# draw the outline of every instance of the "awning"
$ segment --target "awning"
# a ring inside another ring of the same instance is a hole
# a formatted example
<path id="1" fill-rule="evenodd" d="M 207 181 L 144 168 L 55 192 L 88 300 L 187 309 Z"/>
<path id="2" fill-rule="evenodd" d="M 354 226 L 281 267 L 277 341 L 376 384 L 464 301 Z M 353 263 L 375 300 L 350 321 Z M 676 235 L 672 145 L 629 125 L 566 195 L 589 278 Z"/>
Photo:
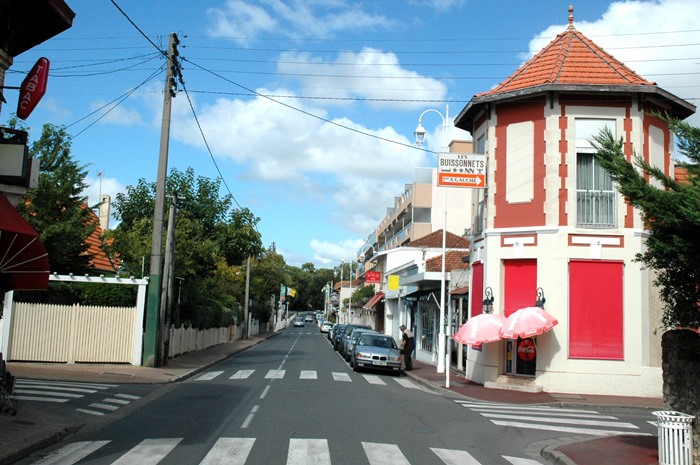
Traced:
<path id="1" fill-rule="evenodd" d="M 460 296 L 467 295 L 469 292 L 469 286 L 465 286 L 463 287 L 456 288 L 449 292 L 450 295 L 456 296 Z"/>
<path id="2" fill-rule="evenodd" d="M 369 310 L 378 303 L 384 298 L 385 294 L 382 292 L 378 292 L 361 308 Z"/>
<path id="3" fill-rule="evenodd" d="M 47 253 L 39 239 L 39 235 L 8 200 L 4 194 L 0 193 L 0 292 L 6 292 L 12 290 L 30 290 L 40 289 L 44 290 L 48 288 L 49 274 L 49 262 Z"/>
<path id="4" fill-rule="evenodd" d="M 440 289 L 428 289 L 426 290 L 418 290 L 408 294 L 404 298 L 404 300 L 409 301 L 422 301 L 429 300 L 430 294 L 435 293 L 438 295 L 440 294 Z"/>

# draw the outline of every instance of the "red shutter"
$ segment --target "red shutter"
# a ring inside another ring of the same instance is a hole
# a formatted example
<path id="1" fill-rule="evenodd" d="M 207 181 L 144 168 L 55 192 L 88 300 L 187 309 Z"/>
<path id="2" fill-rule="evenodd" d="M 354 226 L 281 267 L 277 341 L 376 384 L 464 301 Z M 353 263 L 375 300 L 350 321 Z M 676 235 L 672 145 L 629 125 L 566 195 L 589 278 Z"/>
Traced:
<path id="1" fill-rule="evenodd" d="M 470 289 L 471 311 L 471 315 L 472 317 L 483 313 L 483 293 L 484 289 L 483 276 L 483 263 L 474 263 L 472 266 L 472 281 Z"/>
<path id="2" fill-rule="evenodd" d="M 624 359 L 623 340 L 623 277 L 624 265 L 620 262 L 586 261 L 571 261 L 569 265 L 570 310 L 569 321 L 569 358 L 620 360 Z"/>
<path id="3" fill-rule="evenodd" d="M 508 316 L 517 310 L 521 308 L 534 306 L 537 296 L 537 261 L 532 259 L 523 259 L 521 260 L 508 260 L 504 261 L 504 267 L 505 289 L 503 307 L 505 311 L 505 316 Z M 495 301 L 494 306 L 499 304 Z"/>

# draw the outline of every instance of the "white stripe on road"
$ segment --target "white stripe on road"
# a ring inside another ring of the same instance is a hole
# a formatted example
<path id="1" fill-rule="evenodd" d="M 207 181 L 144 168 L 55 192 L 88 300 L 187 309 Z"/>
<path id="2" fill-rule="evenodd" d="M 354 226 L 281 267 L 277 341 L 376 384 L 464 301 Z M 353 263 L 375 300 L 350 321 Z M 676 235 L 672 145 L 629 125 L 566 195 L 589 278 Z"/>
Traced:
<path id="1" fill-rule="evenodd" d="M 458 450 L 431 448 L 432 451 L 447 465 L 482 465 L 473 456 L 466 451 Z"/>
<path id="2" fill-rule="evenodd" d="M 104 414 L 104 412 L 90 410 L 79 408 L 74 409 L 79 412 L 80 412 L 96 416 L 103 416 Z"/>
<path id="3" fill-rule="evenodd" d="M 131 400 L 136 400 L 140 399 L 140 396 L 137 396 L 125 394 L 116 394 L 115 397 L 118 397 Z"/>
<path id="4" fill-rule="evenodd" d="M 240 370 L 230 377 L 230 379 L 246 379 L 250 377 L 255 370 Z"/>
<path id="5" fill-rule="evenodd" d="M 285 370 L 278 369 L 276 370 L 269 370 L 265 377 L 267 379 L 281 379 L 283 378 L 285 374 Z"/>
<path id="6" fill-rule="evenodd" d="M 501 456 L 513 465 L 539 465 L 542 463 L 541 462 L 531 459 L 515 457 L 505 456 Z"/>
<path id="7" fill-rule="evenodd" d="M 544 416 L 555 417 L 557 416 L 569 418 L 587 418 L 604 419 L 617 420 L 618 418 L 614 416 L 598 414 L 594 412 L 586 414 L 561 412 L 549 410 L 544 410 L 540 411 L 526 411 L 527 417 L 535 417 Z M 473 408 L 472 411 L 481 413 L 486 412 L 495 414 L 498 413 L 506 414 L 513 413 L 522 412 L 522 410 L 516 409 L 491 409 Z"/>
<path id="8" fill-rule="evenodd" d="M 410 464 L 397 445 L 366 442 L 361 442 L 370 465 L 410 465 Z"/>
<path id="9" fill-rule="evenodd" d="M 350 382 L 352 381 L 350 377 L 347 373 L 333 372 L 332 373 L 332 374 L 334 381 Z"/>
<path id="10" fill-rule="evenodd" d="M 518 415 L 495 414 L 485 413 L 481 415 L 490 418 L 531 421 L 560 424 L 569 424 L 583 426 L 614 427 L 634 429 L 639 429 L 638 427 L 630 423 L 605 421 L 585 420 L 569 418 L 556 418 L 540 417 L 534 418 Z"/>
<path id="11" fill-rule="evenodd" d="M 48 392 L 37 390 L 14 389 L 14 393 L 21 394 L 26 394 L 43 395 L 59 397 L 66 398 L 80 398 L 84 397 L 84 394 L 77 394 L 58 392 Z"/>
<path id="12" fill-rule="evenodd" d="M 94 403 L 89 405 L 89 407 L 100 409 L 102 409 L 112 411 L 116 411 L 119 407 L 120 406 L 111 405 L 100 403 Z"/>
<path id="13" fill-rule="evenodd" d="M 212 371 L 202 375 L 195 379 L 195 381 L 206 381 L 211 380 L 217 377 L 223 373 L 223 371 Z"/>
<path id="14" fill-rule="evenodd" d="M 204 458 L 200 465 L 244 465 L 256 439 L 254 438 L 219 438 L 207 455 Z"/>
<path id="15" fill-rule="evenodd" d="M 581 428 L 577 428 L 551 425 L 533 424 L 529 423 L 517 422 L 491 421 L 498 426 L 507 426 L 517 428 L 531 429 L 562 432 L 578 434 L 586 434 L 596 436 L 610 436 L 618 434 L 628 434 L 628 432 L 604 430 Z M 650 435 L 643 433 L 634 433 L 640 435 Z"/>
<path id="16" fill-rule="evenodd" d="M 438 394 L 428 389 L 418 385 L 409 380 L 400 378 L 397 378 L 396 381 L 397 383 L 406 388 L 413 389 L 415 389 L 434 394 Z"/>
<path id="17" fill-rule="evenodd" d="M 386 385 L 386 384 L 379 376 L 373 375 L 363 375 L 363 376 L 367 381 L 370 384 L 382 385 Z"/>
<path id="18" fill-rule="evenodd" d="M 298 379 L 317 379 L 317 372 L 312 370 L 302 370 L 300 374 L 300 378 Z"/>
<path id="19" fill-rule="evenodd" d="M 176 447 L 183 438 L 165 438 L 161 439 L 148 439 L 144 440 L 138 445 L 111 464 L 113 465 L 134 465 L 132 464 L 146 465 L 157 464 Z"/>
<path id="20" fill-rule="evenodd" d="M 103 402 L 113 403 L 121 405 L 127 405 L 131 403 L 131 401 L 122 399 L 112 398 L 107 398 L 103 399 Z"/>
<path id="21" fill-rule="evenodd" d="M 100 390 L 103 390 L 111 388 L 118 387 L 118 385 L 114 384 L 81 383 L 77 382 L 63 382 L 53 381 L 37 380 L 21 379 L 16 381 L 16 385 L 32 385 L 45 386 L 49 385 L 56 386 L 77 387 L 81 387 Z"/>
<path id="22" fill-rule="evenodd" d="M 77 442 L 69 444 L 53 452 L 39 461 L 35 462 L 35 465 L 70 465 L 76 463 L 110 442 L 111 441 L 86 441 L 84 442 Z"/>
<path id="23" fill-rule="evenodd" d="M 289 444 L 287 465 L 331 465 L 330 455 L 327 440 L 323 439 L 297 439 L 291 438 Z"/>
<path id="24" fill-rule="evenodd" d="M 88 394 L 98 392 L 98 390 L 94 389 L 90 389 L 74 387 L 51 385 L 27 384 L 25 385 L 15 385 L 15 391 L 29 392 L 36 393 L 42 391 L 61 391 L 76 392 Z"/>
<path id="25" fill-rule="evenodd" d="M 12 398 L 17 400 L 28 401 L 47 402 L 58 403 L 62 403 L 67 402 L 71 399 L 61 398 L 41 397 L 27 396 L 13 395 Z"/>

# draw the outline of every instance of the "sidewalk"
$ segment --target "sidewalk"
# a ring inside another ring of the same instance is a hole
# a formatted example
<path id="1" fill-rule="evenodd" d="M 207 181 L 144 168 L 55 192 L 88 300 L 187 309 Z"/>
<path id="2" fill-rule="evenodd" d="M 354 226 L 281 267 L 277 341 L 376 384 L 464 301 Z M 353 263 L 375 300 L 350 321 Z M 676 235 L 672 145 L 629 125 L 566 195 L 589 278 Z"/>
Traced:
<path id="1" fill-rule="evenodd" d="M 156 368 L 125 365 L 47 364 L 8 363 L 8 368 L 12 374 L 19 378 L 111 383 L 118 384 L 134 383 L 145 384 L 169 383 L 187 378 L 219 361 L 249 348 L 277 334 L 271 332 L 184 355 L 171 360 L 167 366 Z M 654 409 L 664 409 L 661 399 L 648 399 L 608 396 L 588 396 L 545 393 L 532 393 L 486 388 L 450 372 L 450 389 L 445 388 L 445 373 L 437 374 L 434 366 L 414 361 L 414 370 L 405 373 L 413 381 L 445 395 L 486 401 L 525 404 L 540 404 L 583 405 L 644 407 Z M 658 464 L 657 447 L 657 438 L 653 436 L 624 435 L 591 439 L 580 441 L 568 439 L 533 445 L 542 458 L 550 463 L 560 465 L 654 465 Z M 0 414 L 0 465 L 9 465 L 36 451 L 52 445 L 86 425 L 81 418 L 31 406 L 23 405 L 17 415 Z"/>

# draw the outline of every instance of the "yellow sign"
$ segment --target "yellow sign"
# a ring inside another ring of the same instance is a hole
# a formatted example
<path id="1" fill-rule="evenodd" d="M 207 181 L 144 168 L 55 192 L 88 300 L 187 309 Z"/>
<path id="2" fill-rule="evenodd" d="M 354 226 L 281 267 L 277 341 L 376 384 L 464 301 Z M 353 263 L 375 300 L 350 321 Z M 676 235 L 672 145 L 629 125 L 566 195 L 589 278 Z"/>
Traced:
<path id="1" fill-rule="evenodd" d="M 401 278 L 397 275 L 389 275 L 388 278 L 388 290 L 396 291 L 399 290 L 399 278 Z"/>

